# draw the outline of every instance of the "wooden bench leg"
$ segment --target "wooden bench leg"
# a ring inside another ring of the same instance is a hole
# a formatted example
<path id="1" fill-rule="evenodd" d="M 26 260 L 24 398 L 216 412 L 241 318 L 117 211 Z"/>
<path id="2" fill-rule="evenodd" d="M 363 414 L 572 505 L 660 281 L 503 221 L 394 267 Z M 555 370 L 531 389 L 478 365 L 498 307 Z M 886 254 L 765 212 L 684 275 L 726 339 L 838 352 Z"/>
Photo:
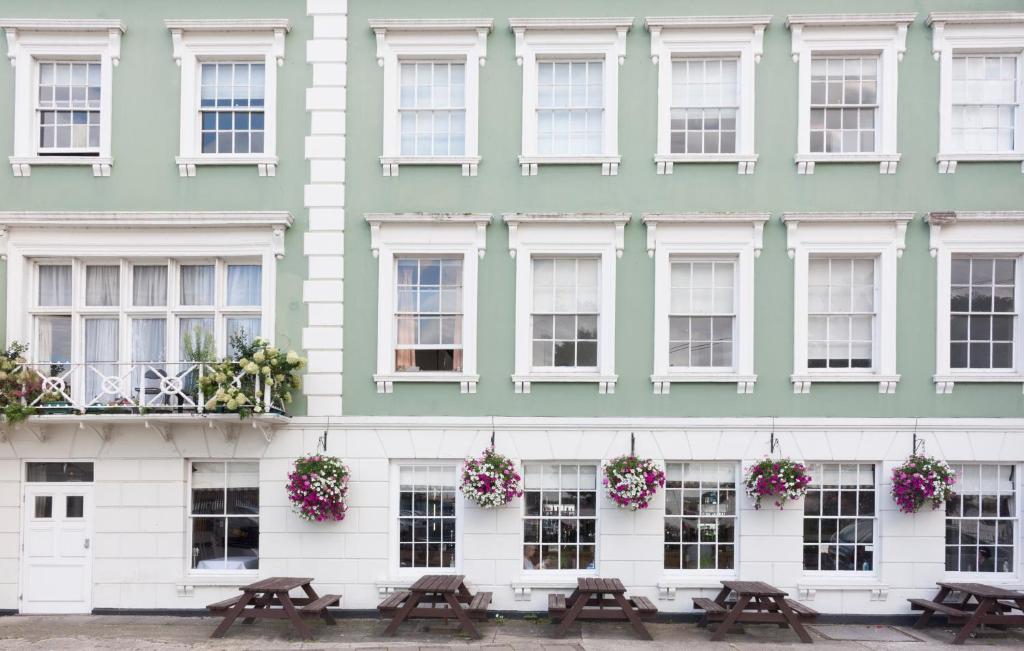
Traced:
<path id="1" fill-rule="evenodd" d="M 774 599 L 776 604 L 790 626 L 797 634 L 803 643 L 813 643 L 811 636 L 807 633 L 799 619 L 785 601 L 785 597 L 775 597 Z"/>
<path id="2" fill-rule="evenodd" d="M 394 613 L 392 620 L 385 630 L 384 634 L 392 637 L 401 624 L 405 620 L 421 599 L 420 593 L 412 592 L 407 598 L 405 604 Z"/>
<path id="3" fill-rule="evenodd" d="M 481 635 L 476 627 L 454 594 L 450 593 L 445 593 L 444 598 L 447 603 L 460 623 L 460 628 L 474 639 L 481 639 Z"/>
<path id="4" fill-rule="evenodd" d="M 281 592 L 279 595 L 279 600 L 284 610 L 292 624 L 301 637 L 308 640 L 313 637 L 308 625 L 298 613 L 295 608 L 287 592 Z"/>
<path id="5" fill-rule="evenodd" d="M 653 640 L 651 635 L 640 619 L 637 613 L 623 593 L 614 593 L 613 595 L 615 600 L 626 616 L 635 631 L 642 639 L 649 640 Z"/>
<path id="6" fill-rule="evenodd" d="M 740 595 L 734 607 L 728 611 L 725 617 L 712 634 L 711 641 L 722 641 L 729 630 L 736 622 L 740 615 L 744 610 L 751 599 L 750 595 Z"/>
<path id="7" fill-rule="evenodd" d="M 243 610 L 254 597 L 253 593 L 243 593 L 241 599 L 226 613 L 222 622 L 215 630 L 211 637 L 216 638 L 222 638 L 227 631 L 242 612 Z"/>
<path id="8" fill-rule="evenodd" d="M 985 598 L 980 600 L 977 608 L 969 619 L 961 628 L 951 644 L 960 645 L 964 643 L 979 625 L 980 621 L 984 615 L 988 614 L 994 604 L 994 600 Z"/>
<path id="9" fill-rule="evenodd" d="M 575 598 L 572 604 L 565 612 L 554 633 L 555 637 L 559 637 L 563 636 L 570 626 L 574 623 L 576 619 L 582 611 L 589 599 L 589 595 L 581 594 L 577 592 L 572 593 Z"/>

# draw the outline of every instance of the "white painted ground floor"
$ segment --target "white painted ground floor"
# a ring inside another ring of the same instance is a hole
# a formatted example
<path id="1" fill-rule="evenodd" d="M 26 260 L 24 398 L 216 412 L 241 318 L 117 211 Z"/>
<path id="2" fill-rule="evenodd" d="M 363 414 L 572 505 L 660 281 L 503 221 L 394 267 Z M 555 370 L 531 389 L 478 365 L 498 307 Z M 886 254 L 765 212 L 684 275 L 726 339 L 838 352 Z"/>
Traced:
<path id="1" fill-rule="evenodd" d="M 825 614 L 908 614 L 907 597 L 932 596 L 935 581 L 953 578 L 1022 586 L 1021 471 L 1024 467 L 1024 419 L 776 419 L 717 419 L 383 418 L 296 419 L 266 431 L 243 422 L 235 428 L 194 416 L 147 426 L 145 417 L 127 417 L 102 427 L 88 416 L 40 427 L 37 421 L 0 433 L 0 610 L 31 612 L 89 612 L 96 609 L 195 609 L 234 593 L 235 587 L 267 575 L 313 576 L 320 592 L 341 593 L 345 609 L 373 609 L 385 593 L 423 574 L 450 571 L 465 574 L 472 588 L 494 591 L 493 609 L 544 611 L 550 590 L 567 591 L 581 573 L 620 578 L 634 592 L 654 599 L 662 611 L 688 612 L 694 595 L 713 595 L 722 577 L 769 581 Z M 340 456 L 352 471 L 348 516 L 339 523 L 306 523 L 291 512 L 284 486 L 294 458 L 315 451 L 327 431 L 327 454 Z M 890 471 L 911 452 L 914 433 L 930 454 L 947 460 L 960 471 L 959 495 L 948 509 L 909 515 L 898 512 L 889 494 Z M 497 449 L 516 460 L 525 476 L 526 494 L 503 509 L 483 510 L 465 502 L 456 488 L 462 458 L 482 452 L 494 431 Z M 810 463 L 815 478 L 807 498 L 784 508 L 755 508 L 740 486 L 742 469 L 768 452 L 773 429 L 783 455 Z M 628 452 L 634 434 L 637 455 L 652 457 L 666 468 L 670 482 L 647 511 L 620 511 L 600 491 L 600 461 Z"/>

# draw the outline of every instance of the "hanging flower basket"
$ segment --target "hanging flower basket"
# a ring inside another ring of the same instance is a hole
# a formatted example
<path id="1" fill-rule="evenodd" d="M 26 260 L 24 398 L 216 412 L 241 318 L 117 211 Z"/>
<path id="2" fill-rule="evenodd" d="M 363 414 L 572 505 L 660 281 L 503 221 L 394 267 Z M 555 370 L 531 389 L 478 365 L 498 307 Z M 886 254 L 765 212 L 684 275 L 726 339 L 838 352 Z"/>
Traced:
<path id="1" fill-rule="evenodd" d="M 294 511 L 305 520 L 318 522 L 343 520 L 347 509 L 346 499 L 348 488 L 349 470 L 339 458 L 319 455 L 301 457 L 295 461 L 293 472 L 288 475 L 288 494 Z"/>
<path id="2" fill-rule="evenodd" d="M 905 513 L 917 513 L 926 502 L 930 501 L 933 509 L 938 509 L 955 494 L 952 488 L 956 481 L 956 475 L 950 466 L 941 460 L 921 455 L 913 454 L 903 464 L 893 469 L 891 495 L 901 511 Z"/>
<path id="3" fill-rule="evenodd" d="M 503 506 L 511 502 L 513 498 L 523 496 L 522 479 L 511 459 L 496 452 L 492 445 L 478 458 L 467 458 L 463 468 L 460 489 L 466 498 L 483 508 L 494 508 Z"/>
<path id="4" fill-rule="evenodd" d="M 633 455 L 624 455 L 608 461 L 603 467 L 604 476 L 602 482 L 607 492 L 608 497 L 620 507 L 634 511 L 648 508 L 650 501 L 660 487 L 664 487 L 666 479 L 663 471 L 650 459 L 640 459 Z"/>
<path id="5" fill-rule="evenodd" d="M 808 485 L 812 480 L 805 465 L 787 458 L 773 459 L 766 457 L 746 469 L 744 481 L 747 495 L 753 498 L 755 509 L 761 509 L 761 498 L 774 498 L 774 505 L 781 510 L 787 501 L 799 499 L 805 495 Z"/>

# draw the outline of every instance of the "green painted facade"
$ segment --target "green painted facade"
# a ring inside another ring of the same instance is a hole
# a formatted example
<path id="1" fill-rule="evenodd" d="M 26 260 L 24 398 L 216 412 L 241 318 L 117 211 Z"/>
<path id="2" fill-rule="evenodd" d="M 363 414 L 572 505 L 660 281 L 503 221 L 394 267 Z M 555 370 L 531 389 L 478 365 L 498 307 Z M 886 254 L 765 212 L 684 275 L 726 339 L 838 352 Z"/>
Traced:
<path id="1" fill-rule="evenodd" d="M 302 300 L 302 283 L 307 273 L 301 238 L 307 226 L 302 189 L 308 178 L 308 165 L 304 158 L 304 138 L 309 132 L 304 93 L 313 78 L 305 57 L 306 41 L 312 35 L 312 21 L 305 14 L 305 2 L 270 0 L 176 0 L 172 3 L 46 0 L 0 1 L 0 16 L 11 18 L 93 18 L 120 19 L 127 28 L 121 43 L 121 63 L 113 72 L 112 172 L 109 178 L 94 178 L 89 167 L 33 167 L 31 178 L 14 178 L 5 159 L 12 151 L 14 70 L 6 62 L 6 45 L 1 46 L 5 65 L 0 65 L 0 147 L 4 164 L 0 174 L 0 210 L 63 211 L 289 211 L 295 222 L 286 235 L 286 257 L 278 263 L 275 343 L 298 350 L 307 313 Z M 164 19 L 208 19 L 213 18 L 288 18 L 292 31 L 287 35 L 284 65 L 278 69 L 278 167 L 275 177 L 259 177 L 255 166 L 205 166 L 192 178 L 180 178 L 174 159 L 178 153 L 180 71 L 172 58 L 172 41 Z M 289 411 L 294 415 L 305 414 L 304 399 L 298 394 Z M 6 281 L 1 289 L 6 306 Z M 7 323 L 5 309 L 0 329 Z"/>
<path id="2" fill-rule="evenodd" d="M 944 210 L 1019 210 L 1024 208 L 1024 182 L 1019 163 L 964 163 L 953 176 L 937 174 L 939 69 L 931 54 L 932 33 L 923 20 L 934 10 L 1021 10 L 1020 0 L 766 0 L 702 1 L 638 0 L 634 2 L 446 0 L 350 1 L 345 288 L 345 413 L 351 415 L 672 416 L 676 417 L 783 416 L 888 417 L 1023 416 L 1024 400 L 1019 385 L 958 385 L 952 395 L 934 394 L 936 262 L 929 256 L 925 212 Z M 786 234 L 779 218 L 784 211 L 898 211 L 917 213 L 907 232 L 907 251 L 899 263 L 897 368 L 902 377 L 895 395 L 879 395 L 876 384 L 815 384 L 810 395 L 794 395 L 790 381 L 793 356 L 793 264 L 786 254 Z M 616 394 L 600 396 L 595 385 L 534 384 L 531 395 L 513 394 L 514 316 L 514 261 L 507 255 L 507 232 L 500 213 L 533 211 L 629 211 L 635 216 L 626 229 L 626 249 L 617 269 Z M 735 385 L 677 384 L 667 397 L 652 393 L 654 263 L 646 254 L 641 212 L 768 211 L 774 216 L 766 227 L 763 253 L 756 263 L 755 394 L 737 396 Z M 478 394 L 460 395 L 458 385 L 396 384 L 393 394 L 378 394 L 372 380 L 376 359 L 377 260 L 371 256 L 366 212 L 487 212 L 496 215 L 487 234 L 487 253 L 480 266 Z M 819 164 L 813 176 L 798 176 L 793 160 L 797 137 L 797 66 L 790 58 L 790 32 L 784 25 L 787 13 L 917 12 L 899 71 L 899 168 L 895 175 L 879 175 L 877 164 Z M 650 40 L 643 17 L 681 14 L 773 14 L 756 77 L 756 148 L 759 158 L 754 176 L 738 176 L 734 164 L 677 164 L 673 176 L 655 175 L 657 67 L 650 62 Z M 543 167 L 536 177 L 522 177 L 516 157 L 520 151 L 522 71 L 516 64 L 508 17 L 624 15 L 635 16 L 619 81 L 619 138 L 622 161 L 618 176 L 602 177 L 598 167 Z M 480 176 L 464 178 L 457 167 L 403 167 L 397 179 L 381 175 L 382 71 L 375 62 L 375 40 L 366 19 L 385 17 L 494 17 L 480 84 Z"/>

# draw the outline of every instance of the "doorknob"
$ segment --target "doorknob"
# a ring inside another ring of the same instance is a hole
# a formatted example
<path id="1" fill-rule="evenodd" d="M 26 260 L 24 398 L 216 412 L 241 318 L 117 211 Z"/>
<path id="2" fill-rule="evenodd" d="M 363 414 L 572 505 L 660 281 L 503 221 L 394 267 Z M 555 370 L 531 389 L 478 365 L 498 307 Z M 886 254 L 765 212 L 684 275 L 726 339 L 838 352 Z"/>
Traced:
<path id="1" fill-rule="evenodd" d="M 85 538 L 84 541 L 84 547 L 85 549 L 89 549 L 90 545 L 90 540 L 89 538 Z"/>

